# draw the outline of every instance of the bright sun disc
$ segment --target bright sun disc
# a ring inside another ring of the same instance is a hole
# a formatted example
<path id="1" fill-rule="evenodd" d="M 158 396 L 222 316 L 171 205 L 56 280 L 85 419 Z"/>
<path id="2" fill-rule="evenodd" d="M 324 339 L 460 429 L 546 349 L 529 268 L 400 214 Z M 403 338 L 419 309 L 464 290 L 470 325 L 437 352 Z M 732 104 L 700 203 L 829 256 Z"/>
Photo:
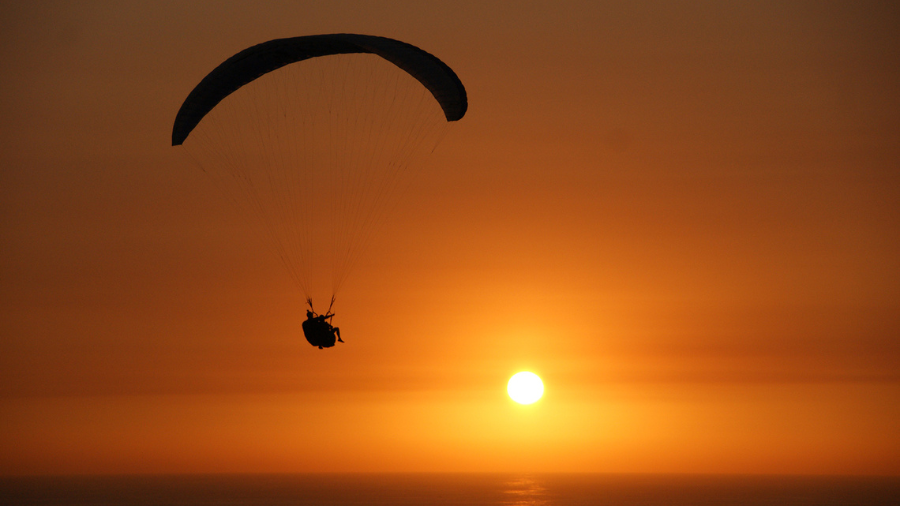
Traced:
<path id="1" fill-rule="evenodd" d="M 544 388 L 542 381 L 536 374 L 529 372 L 519 372 L 510 378 L 507 389 L 509 396 L 516 402 L 523 404 L 532 404 L 541 398 Z"/>

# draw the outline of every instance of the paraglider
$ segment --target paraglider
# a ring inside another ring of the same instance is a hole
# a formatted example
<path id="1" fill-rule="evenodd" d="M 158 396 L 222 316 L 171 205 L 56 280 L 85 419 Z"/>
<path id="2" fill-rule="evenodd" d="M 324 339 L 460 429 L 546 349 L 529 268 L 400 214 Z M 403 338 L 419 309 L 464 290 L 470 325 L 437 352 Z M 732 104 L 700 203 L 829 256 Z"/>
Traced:
<path id="1" fill-rule="evenodd" d="M 324 347 L 331 347 L 335 345 L 335 341 L 344 343 L 340 336 L 340 328 L 332 326 L 328 320 L 335 315 L 329 312 L 324 315 L 319 315 L 311 310 L 307 310 L 307 320 L 303 322 L 302 327 L 305 336 L 307 340 L 311 345 L 316 346 L 320 349 Z"/>
<path id="2" fill-rule="evenodd" d="M 332 306 L 323 315 L 315 312 L 312 300 L 335 300 L 338 291 L 394 203 L 444 135 L 448 124 L 464 117 L 468 106 L 465 88 L 453 70 L 436 57 L 412 45 L 384 37 L 350 34 L 327 34 L 272 40 L 240 51 L 205 76 L 183 102 L 173 124 L 172 145 L 180 147 L 235 200 L 283 264 L 309 305 L 303 331 L 311 345 L 324 349 L 342 341 L 339 328 L 332 326 Z"/>
<path id="3" fill-rule="evenodd" d="M 334 327 L 329 320 L 335 315 L 330 311 L 335 301 L 333 296 L 331 302 L 325 314 L 319 315 L 312 309 L 313 305 L 311 300 L 306 300 L 310 308 L 306 312 L 307 318 L 302 324 L 302 328 L 304 335 L 309 343 L 321 349 L 334 346 L 338 342 L 344 342 L 341 338 L 339 327 Z"/>

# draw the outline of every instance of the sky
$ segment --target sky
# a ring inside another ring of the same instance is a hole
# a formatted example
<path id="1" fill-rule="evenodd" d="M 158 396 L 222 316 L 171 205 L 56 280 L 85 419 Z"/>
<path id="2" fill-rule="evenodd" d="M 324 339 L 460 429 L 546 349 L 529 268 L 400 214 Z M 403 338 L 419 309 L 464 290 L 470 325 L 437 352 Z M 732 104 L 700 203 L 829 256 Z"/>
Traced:
<path id="1" fill-rule="evenodd" d="M 487 471 L 689 473 L 900 474 L 900 57 L 899 9 L 890 2 L 453 2 L 2 2 L 0 8 L 0 314 L 0 474 Z M 253 228 L 170 139 L 172 122 L 185 96 L 211 69 L 239 50 L 270 39 L 322 33 L 363 33 L 396 38 L 427 50 L 452 67 L 466 86 L 470 110 L 446 135 L 344 285 L 337 319 L 346 343 L 321 352 L 303 340 L 304 299 Z M 505 395 L 508 377 L 524 369 L 542 376 L 545 396 L 532 406 L 517 405 Z"/>

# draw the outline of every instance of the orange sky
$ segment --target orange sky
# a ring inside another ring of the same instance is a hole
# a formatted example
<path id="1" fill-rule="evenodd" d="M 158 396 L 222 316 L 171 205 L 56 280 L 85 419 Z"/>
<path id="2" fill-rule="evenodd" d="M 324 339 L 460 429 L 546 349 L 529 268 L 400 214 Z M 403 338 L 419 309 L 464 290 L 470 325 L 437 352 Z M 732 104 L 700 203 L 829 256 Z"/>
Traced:
<path id="1" fill-rule="evenodd" d="M 634 2 L 454 2 L 178 3 L 4 3 L 0 12 L 0 330 L 0 473 L 392 471 L 556 471 L 900 474 L 900 78 L 899 9 L 886 3 Z M 299 333 L 304 301 L 275 259 L 211 183 L 170 143 L 171 121 L 188 92 L 214 66 L 245 47 L 273 38 L 335 32 L 383 35 L 413 43 L 448 62 L 467 86 L 470 112 L 451 129 L 397 213 L 344 286 L 338 321 L 347 343 L 320 353 Z M 515 405 L 505 394 L 506 380 L 521 369 L 541 375 L 546 397 L 532 406 Z"/>

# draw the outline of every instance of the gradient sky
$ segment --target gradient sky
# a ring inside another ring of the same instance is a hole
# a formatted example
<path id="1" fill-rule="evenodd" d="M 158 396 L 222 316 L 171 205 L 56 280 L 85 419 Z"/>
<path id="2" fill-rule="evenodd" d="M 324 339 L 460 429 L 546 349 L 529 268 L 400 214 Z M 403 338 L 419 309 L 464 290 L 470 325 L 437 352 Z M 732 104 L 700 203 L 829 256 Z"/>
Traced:
<path id="1" fill-rule="evenodd" d="M 0 6 L 0 388 L 0 474 L 174 472 L 471 471 L 686 472 L 900 474 L 900 31 L 900 10 L 890 2 L 453 2 L 3 2 Z M 245 47 L 274 38 L 335 32 L 382 35 L 413 43 L 448 62 L 468 87 L 470 111 L 447 135 L 401 207 L 344 286 L 338 322 L 347 343 L 321 353 L 302 338 L 303 300 L 279 264 L 205 175 L 170 144 L 171 123 L 187 92 L 214 66 Z M 546 397 L 532 406 L 517 406 L 505 395 L 506 380 L 521 369 L 541 375 Z"/>

